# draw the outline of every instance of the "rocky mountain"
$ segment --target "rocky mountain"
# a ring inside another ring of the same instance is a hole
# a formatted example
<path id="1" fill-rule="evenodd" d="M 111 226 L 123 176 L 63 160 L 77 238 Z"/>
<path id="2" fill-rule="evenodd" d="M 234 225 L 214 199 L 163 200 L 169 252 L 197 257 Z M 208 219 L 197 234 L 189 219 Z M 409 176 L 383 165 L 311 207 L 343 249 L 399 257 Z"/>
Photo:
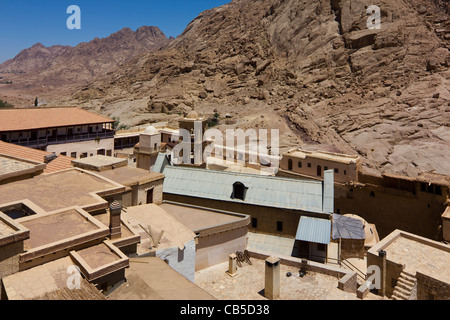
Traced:
<path id="1" fill-rule="evenodd" d="M 39 90 L 39 88 L 54 89 L 58 88 L 58 90 L 86 83 L 115 69 L 128 60 L 143 53 L 155 51 L 167 45 L 170 41 L 159 28 L 144 26 L 134 32 L 129 28 L 125 28 L 102 39 L 97 38 L 89 42 L 80 44 L 74 47 L 66 46 L 54 46 L 47 48 L 39 43 L 30 48 L 23 51 L 14 58 L 0 65 L 0 74 L 6 79 L 12 78 L 14 88 L 22 88 Z"/>
<path id="2" fill-rule="evenodd" d="M 226 120 L 221 127 L 260 128 L 280 128 L 282 150 L 302 145 L 362 155 L 367 170 L 384 171 L 415 176 L 421 171 L 450 174 L 450 164 L 444 160 L 450 158 L 449 26 L 449 3 L 442 0 L 258 0 L 235 0 L 224 6 L 203 12 L 189 24 L 184 32 L 163 49 L 137 56 L 104 77 L 90 83 L 69 97 L 55 100 L 54 104 L 76 104 L 105 115 L 119 117 L 123 123 L 132 126 L 160 120 L 175 121 L 192 109 L 206 115 L 230 113 L 234 121 Z M 375 3 L 381 10 L 381 29 L 367 29 L 367 8 Z"/>
<path id="3" fill-rule="evenodd" d="M 7 61 L 0 65 L 0 73 L 4 73 L 19 74 L 32 72 L 47 67 L 53 60 L 71 47 L 69 46 L 63 46 L 57 45 L 49 47 L 46 47 L 39 42 L 31 47 L 20 52 L 16 57 L 12 59 Z"/>

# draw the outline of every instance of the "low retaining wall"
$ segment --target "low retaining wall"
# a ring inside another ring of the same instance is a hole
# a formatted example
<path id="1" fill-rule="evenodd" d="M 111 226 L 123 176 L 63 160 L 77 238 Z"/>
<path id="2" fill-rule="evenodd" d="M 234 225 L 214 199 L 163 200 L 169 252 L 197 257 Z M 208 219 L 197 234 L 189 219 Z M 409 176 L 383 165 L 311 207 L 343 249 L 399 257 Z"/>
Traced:
<path id="1" fill-rule="evenodd" d="M 292 257 L 277 255 L 277 258 L 279 258 L 281 264 L 298 268 L 302 270 L 314 272 L 330 276 L 335 277 L 339 280 L 338 284 L 338 288 L 343 291 L 351 293 L 356 293 L 357 289 L 357 276 L 356 272 L 332 266 L 322 264 L 304 259 Z M 266 260 L 270 255 L 264 252 L 252 249 L 254 250 L 249 251 L 250 257 L 262 260 Z"/>

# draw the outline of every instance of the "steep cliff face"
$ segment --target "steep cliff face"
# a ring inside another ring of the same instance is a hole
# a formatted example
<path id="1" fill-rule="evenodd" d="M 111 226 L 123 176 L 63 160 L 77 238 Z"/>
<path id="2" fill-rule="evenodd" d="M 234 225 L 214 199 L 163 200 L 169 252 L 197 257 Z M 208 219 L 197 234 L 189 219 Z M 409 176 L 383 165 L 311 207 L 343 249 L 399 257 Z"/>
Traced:
<path id="1" fill-rule="evenodd" d="M 236 119 L 236 126 L 243 128 L 277 128 L 281 130 L 281 147 L 287 148 L 304 144 L 330 146 L 335 150 L 363 155 L 365 167 L 414 176 L 420 171 L 433 171 L 450 174 L 450 165 L 441 159 L 450 159 L 449 60 L 449 16 L 448 3 L 440 0 L 427 1 L 353 0 L 236 0 L 224 6 L 203 12 L 189 24 L 184 33 L 163 49 L 138 56 L 101 79 L 89 84 L 69 98 L 56 103 L 77 104 L 109 116 L 119 116 L 124 123 L 132 125 L 161 120 L 173 120 L 194 108 L 201 113 L 213 115 L 216 110 L 222 115 L 229 113 Z M 367 28 L 367 7 L 377 5 L 381 10 L 381 30 L 372 30 Z"/>

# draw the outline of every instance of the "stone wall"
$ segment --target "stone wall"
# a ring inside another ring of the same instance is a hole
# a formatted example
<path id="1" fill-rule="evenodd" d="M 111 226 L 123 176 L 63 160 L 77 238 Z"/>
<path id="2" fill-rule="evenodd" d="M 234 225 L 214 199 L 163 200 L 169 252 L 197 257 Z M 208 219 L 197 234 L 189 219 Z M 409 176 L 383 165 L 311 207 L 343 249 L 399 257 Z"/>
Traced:
<path id="1" fill-rule="evenodd" d="M 428 275 L 423 274 L 419 272 L 416 273 L 417 283 L 417 300 L 450 300 L 450 283 L 446 283 L 438 280 Z"/>
<path id="2" fill-rule="evenodd" d="M 5 277 L 13 274 L 19 272 L 19 258 L 20 254 L 24 252 L 24 245 L 23 241 L 12 243 L 13 244 L 6 245 L 0 248 L 0 299 L 5 299 L 5 295 L 3 291 L 3 285 L 1 280 Z"/>
<path id="3" fill-rule="evenodd" d="M 343 269 L 333 266 L 322 264 L 307 260 L 284 256 L 277 256 L 280 260 L 281 264 L 298 268 L 299 270 L 303 270 L 322 274 L 338 278 L 338 288 L 346 292 L 356 293 L 357 287 L 357 276 L 356 272 L 351 271 Z M 249 252 L 251 257 L 262 260 L 266 260 L 270 255 L 257 250 L 253 250 Z"/>

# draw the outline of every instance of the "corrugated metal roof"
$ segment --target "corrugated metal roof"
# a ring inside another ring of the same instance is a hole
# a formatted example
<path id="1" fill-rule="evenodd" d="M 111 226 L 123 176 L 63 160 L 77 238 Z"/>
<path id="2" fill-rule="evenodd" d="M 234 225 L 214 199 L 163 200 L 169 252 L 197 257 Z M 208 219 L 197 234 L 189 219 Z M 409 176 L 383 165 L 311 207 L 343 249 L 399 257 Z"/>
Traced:
<path id="1" fill-rule="evenodd" d="M 296 240 L 324 244 L 328 244 L 332 241 L 330 240 L 331 234 L 331 221 L 324 219 L 313 218 L 302 216 L 300 220 L 296 236 Z"/>
<path id="2" fill-rule="evenodd" d="M 163 172 L 165 176 L 164 189 L 164 193 L 175 194 L 209 199 L 243 203 L 264 206 L 299 210 L 318 213 L 324 213 L 322 208 L 323 198 L 322 181 L 281 178 L 279 177 L 257 175 L 201 169 L 196 169 L 180 167 L 166 166 Z M 247 189 L 244 201 L 232 198 L 233 190 L 233 185 L 237 182 L 244 184 Z"/>
<path id="3" fill-rule="evenodd" d="M 334 214 L 333 213 L 332 234 L 333 240 L 342 239 L 349 239 L 362 240 L 366 238 L 364 227 L 364 223 L 360 220 L 345 216 Z"/>

